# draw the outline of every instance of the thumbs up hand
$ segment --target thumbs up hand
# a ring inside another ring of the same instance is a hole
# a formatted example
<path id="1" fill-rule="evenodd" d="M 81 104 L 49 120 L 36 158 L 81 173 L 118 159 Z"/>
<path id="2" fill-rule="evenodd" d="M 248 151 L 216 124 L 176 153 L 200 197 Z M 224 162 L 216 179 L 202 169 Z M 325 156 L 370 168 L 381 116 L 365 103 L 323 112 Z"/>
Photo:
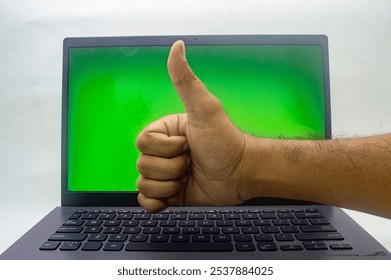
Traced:
<path id="1" fill-rule="evenodd" d="M 184 42 L 178 41 L 172 45 L 167 64 L 169 75 L 174 86 L 186 109 L 187 113 L 166 116 L 148 125 L 139 135 L 136 141 L 136 146 L 142 154 L 137 163 L 137 167 L 141 175 L 136 183 L 139 191 L 138 200 L 140 205 L 150 211 L 159 211 L 170 205 L 233 205 L 243 202 L 246 198 L 245 184 L 243 173 L 247 172 L 245 167 L 247 159 L 246 147 L 251 137 L 240 131 L 230 120 L 218 99 L 213 96 L 193 72 L 186 60 Z"/>

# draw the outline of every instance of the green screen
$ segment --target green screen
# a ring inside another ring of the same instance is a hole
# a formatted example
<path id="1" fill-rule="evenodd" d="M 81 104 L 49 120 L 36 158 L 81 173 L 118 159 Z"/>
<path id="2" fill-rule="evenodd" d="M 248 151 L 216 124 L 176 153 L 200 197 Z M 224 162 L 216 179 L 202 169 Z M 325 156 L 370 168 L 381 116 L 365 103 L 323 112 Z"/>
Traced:
<path id="1" fill-rule="evenodd" d="M 170 46 L 159 46 L 137 47 L 69 48 L 68 129 L 68 191 L 136 191 L 135 183 L 139 174 L 136 168 L 136 163 L 139 153 L 135 147 L 135 140 L 140 131 L 148 124 L 167 114 L 181 113 L 185 110 L 170 81 L 166 65 Z M 186 51 L 188 60 L 195 73 L 215 96 L 219 98 L 232 121 L 245 132 L 259 136 L 272 138 L 325 139 L 325 119 L 322 46 L 280 45 L 258 45 L 226 46 L 187 46 Z"/>

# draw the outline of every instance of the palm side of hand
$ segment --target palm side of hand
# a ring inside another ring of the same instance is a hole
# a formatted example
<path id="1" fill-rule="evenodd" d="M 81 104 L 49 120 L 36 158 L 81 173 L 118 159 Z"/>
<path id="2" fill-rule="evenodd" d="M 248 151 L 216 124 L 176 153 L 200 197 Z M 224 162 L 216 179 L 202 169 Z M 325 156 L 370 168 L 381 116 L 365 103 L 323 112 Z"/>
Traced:
<path id="1" fill-rule="evenodd" d="M 192 126 L 191 122 L 187 124 L 186 133 L 187 140 L 190 148 L 190 155 L 191 163 L 185 175 L 188 179 L 186 184 L 176 197 L 176 203 L 182 205 L 230 205 L 242 202 L 239 192 L 239 188 L 240 184 L 239 179 L 242 171 L 245 142 L 244 134 L 236 128 L 228 118 L 223 116 L 214 123 L 210 120 L 207 127 Z"/>

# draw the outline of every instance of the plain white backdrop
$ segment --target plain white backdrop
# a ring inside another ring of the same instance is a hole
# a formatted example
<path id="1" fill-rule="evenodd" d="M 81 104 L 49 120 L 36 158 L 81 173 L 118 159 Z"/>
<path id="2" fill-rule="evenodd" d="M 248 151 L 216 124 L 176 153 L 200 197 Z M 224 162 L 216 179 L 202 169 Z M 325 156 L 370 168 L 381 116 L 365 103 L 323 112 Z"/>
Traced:
<path id="1" fill-rule="evenodd" d="M 212 34 L 326 34 L 329 39 L 333 136 L 338 138 L 391 132 L 391 69 L 391 0 L 311 0 L 291 1 L 271 0 L 267 1 L 245 0 L 199 0 L 195 1 L 177 0 L 154 1 L 148 0 L 113 0 L 109 1 L 87 0 L 1 0 L 0 5 L 0 232 L 0 254 L 54 207 L 60 204 L 60 152 L 62 52 L 62 41 L 64 37 L 84 36 Z M 386 247 L 391 251 L 391 221 L 358 212 L 347 211 Z"/>

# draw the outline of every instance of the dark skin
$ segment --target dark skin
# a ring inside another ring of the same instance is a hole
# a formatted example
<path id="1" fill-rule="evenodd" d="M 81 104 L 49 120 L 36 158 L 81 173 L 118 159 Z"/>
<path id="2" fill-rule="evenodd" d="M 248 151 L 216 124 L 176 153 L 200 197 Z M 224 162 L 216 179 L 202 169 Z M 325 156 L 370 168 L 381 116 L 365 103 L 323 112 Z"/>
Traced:
<path id="1" fill-rule="evenodd" d="M 167 65 L 171 80 L 186 109 L 186 114 L 169 115 L 154 122 L 145 128 L 137 138 L 136 144 L 141 153 L 137 166 L 141 175 L 137 183 L 139 191 L 138 202 L 149 211 L 159 211 L 170 205 L 234 205 L 255 197 L 279 197 L 306 200 L 353 209 L 391 218 L 391 134 L 351 139 L 314 141 L 300 140 L 276 140 L 255 137 L 242 132 L 231 122 L 218 99 L 214 97 L 192 71 L 186 60 L 184 42 L 178 41 L 172 46 Z"/>

